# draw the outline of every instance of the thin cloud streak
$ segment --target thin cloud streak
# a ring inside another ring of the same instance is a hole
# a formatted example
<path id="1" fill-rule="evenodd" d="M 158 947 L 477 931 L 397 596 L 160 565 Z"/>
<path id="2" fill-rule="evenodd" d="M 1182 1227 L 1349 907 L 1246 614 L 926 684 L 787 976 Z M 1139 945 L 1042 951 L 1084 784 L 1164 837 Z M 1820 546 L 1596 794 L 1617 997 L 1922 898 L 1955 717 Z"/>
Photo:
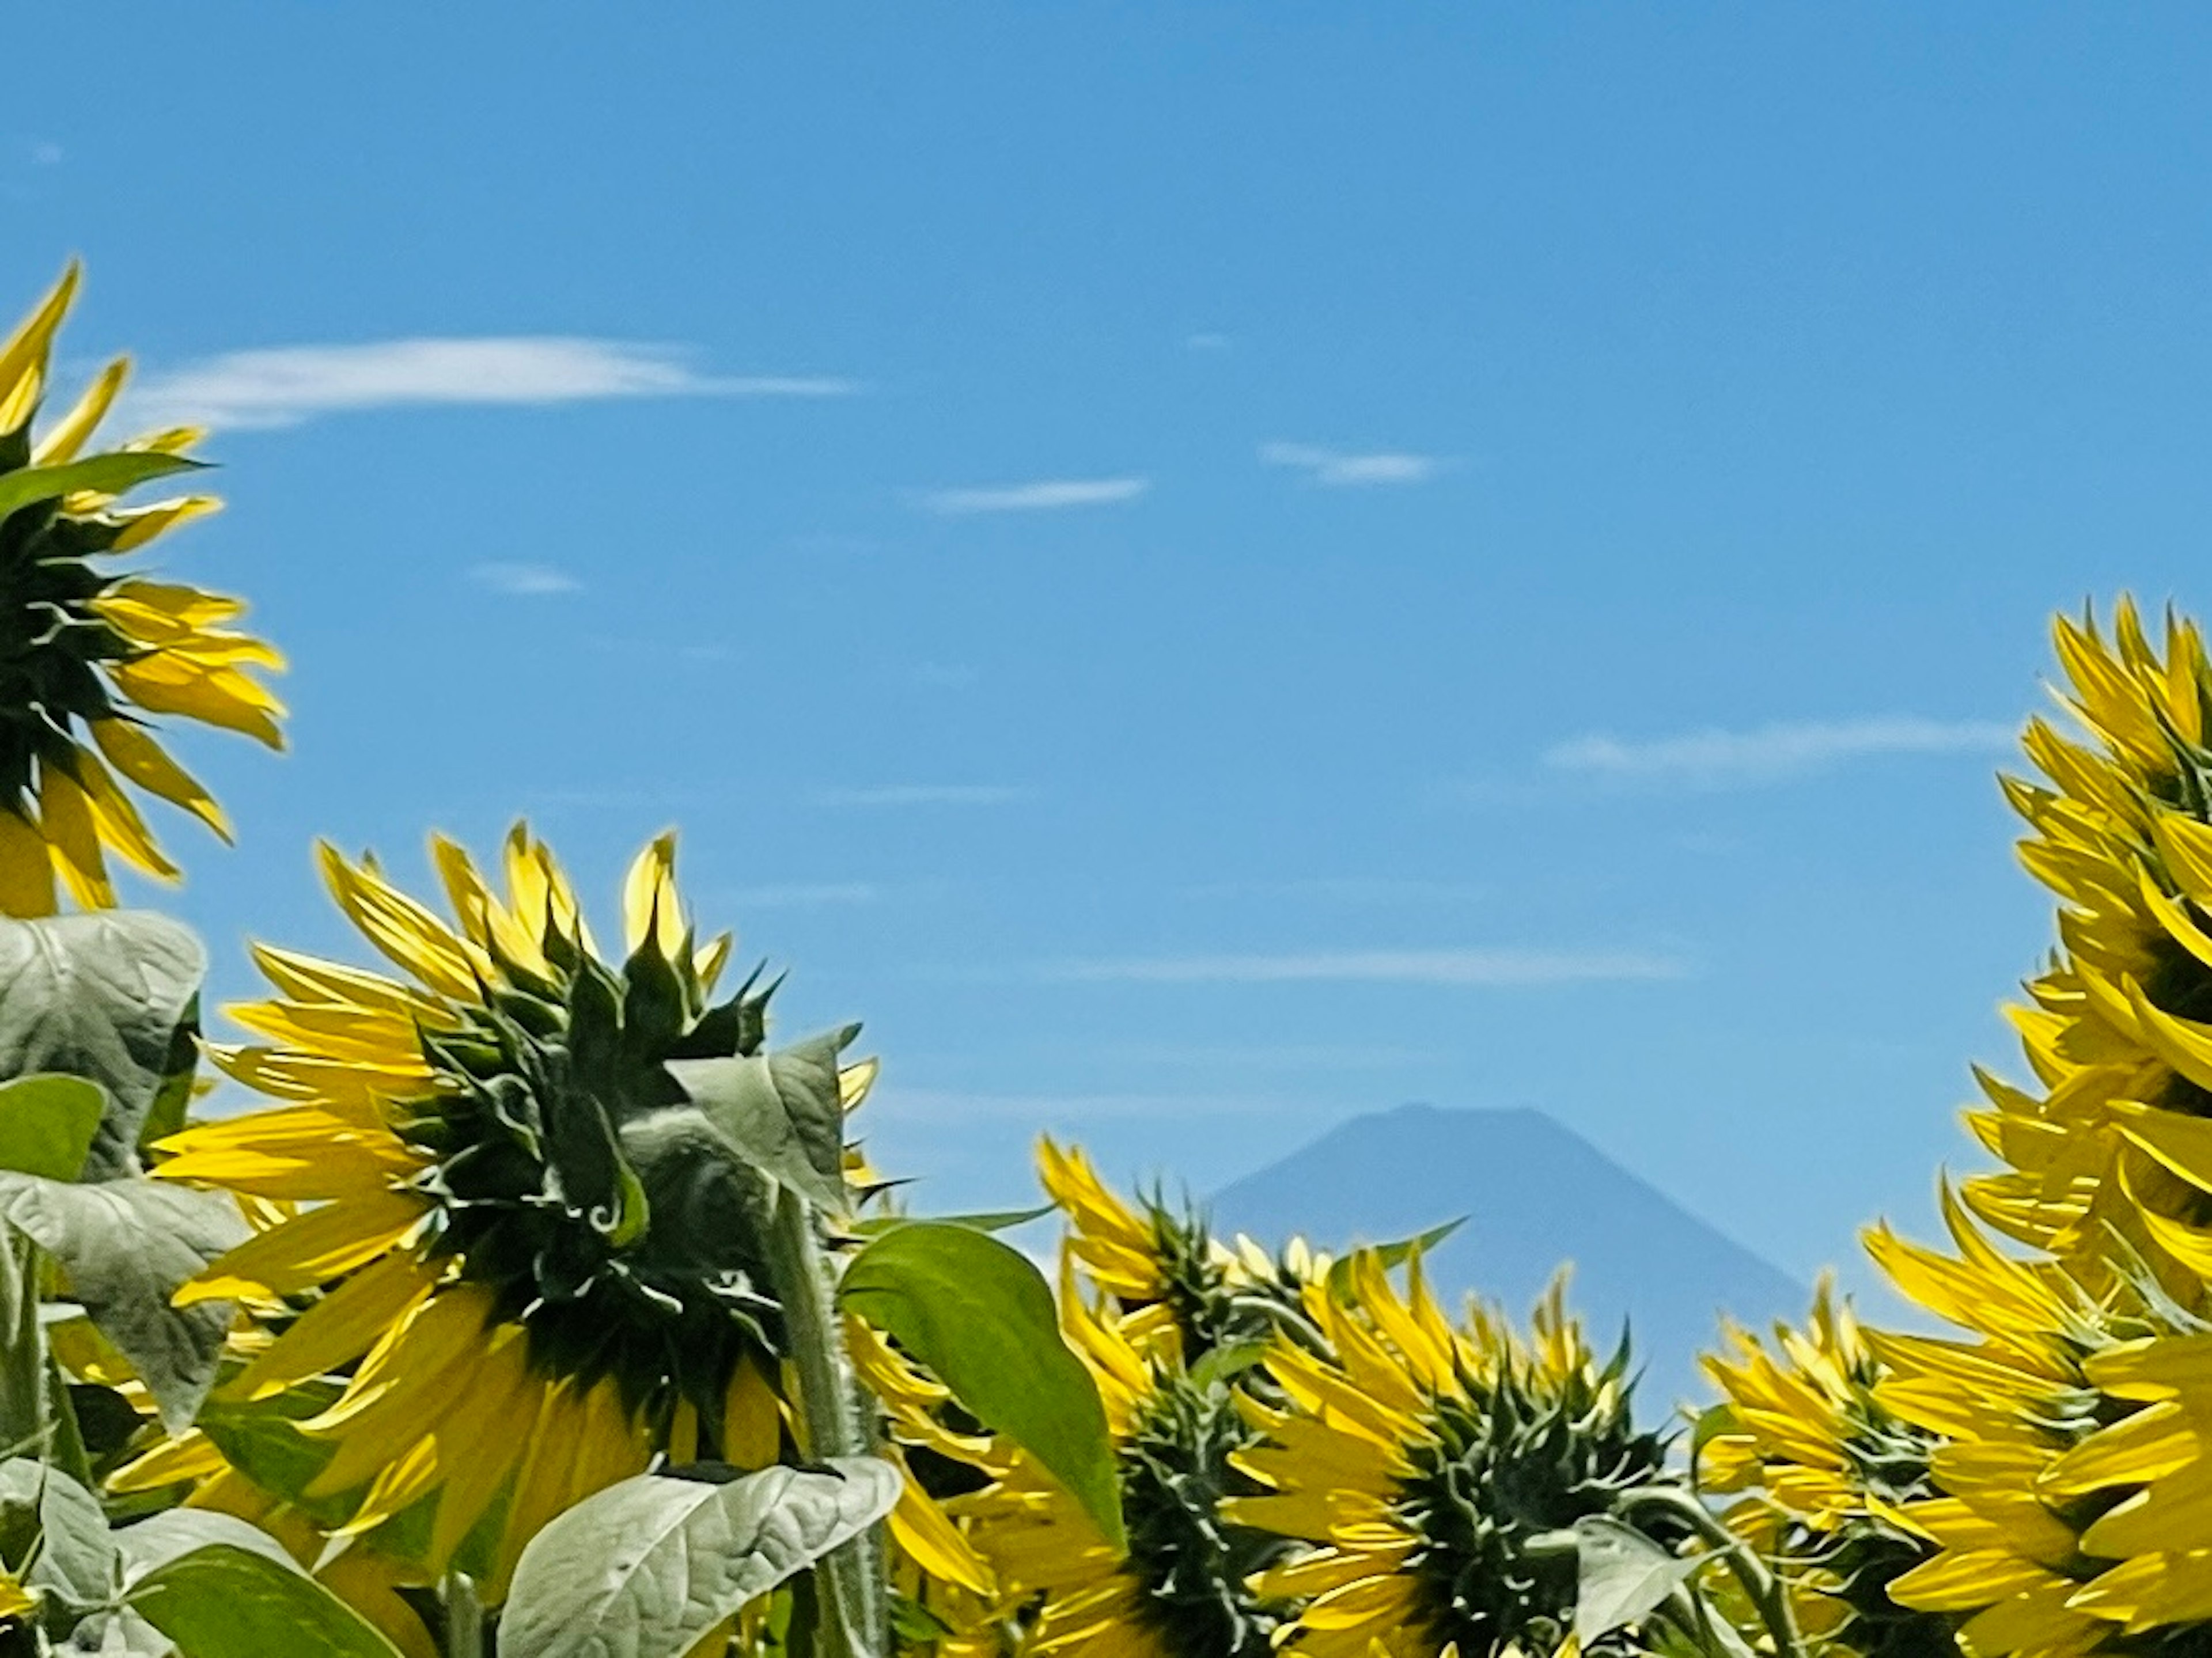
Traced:
<path id="1" fill-rule="evenodd" d="M 1078 962 L 1048 968 L 1042 975 L 1052 981 L 1179 984 L 1346 983 L 1399 983 L 1504 988 L 1607 981 L 1666 981 L 1687 977 L 1689 967 L 1678 958 L 1637 952 L 1544 950 L 1503 949 L 1450 949 L 1443 950 L 1322 951 L 1255 954 L 1226 954 Z"/>
<path id="2" fill-rule="evenodd" d="M 983 806 L 1011 804 L 1028 799 L 1031 791 L 1023 787 L 997 785 L 908 784 L 824 790 L 815 798 L 823 805 L 870 808 L 943 805 Z"/>
<path id="3" fill-rule="evenodd" d="M 574 576 L 555 567 L 532 563 L 495 562 L 477 564 L 469 570 L 470 578 L 478 585 L 495 592 L 513 596 L 539 597 L 572 593 L 581 590 L 583 584 Z"/>
<path id="4" fill-rule="evenodd" d="M 1543 756 L 1544 764 L 1553 769 L 1615 778 L 1716 783 L 1764 780 L 1814 771 L 1850 759 L 1886 755 L 1980 754 L 2005 751 L 2016 738 L 2013 725 L 1991 721 L 1942 721 L 1910 715 L 1823 722 L 1782 722 L 1734 732 L 1716 728 L 1638 742 L 1595 732 L 1555 746 Z"/>
<path id="5" fill-rule="evenodd" d="M 1042 480 L 1012 485 L 939 489 L 921 495 L 919 503 L 924 509 L 940 515 L 958 516 L 999 513 L 1061 509 L 1127 502 L 1145 495 L 1151 487 L 1147 477 L 1127 476 L 1097 479 Z"/>
<path id="6" fill-rule="evenodd" d="M 1358 487 L 1415 483 L 1428 481 L 1443 470 L 1446 463 L 1439 457 L 1406 452 L 1348 452 L 1307 444 L 1270 442 L 1261 446 L 1258 455 L 1263 464 L 1304 471 L 1310 483 L 1327 487 Z"/>
<path id="7" fill-rule="evenodd" d="M 129 397 L 131 417 L 151 422 L 201 422 L 231 429 L 286 428 L 323 415 L 402 407 L 440 405 L 542 405 L 615 398 L 720 397 L 828 398 L 850 395 L 862 389 L 853 380 L 836 377 L 719 376 L 698 372 L 678 347 L 587 337 L 549 336 L 407 338 L 351 344 L 318 344 L 230 352 L 149 377 Z"/>

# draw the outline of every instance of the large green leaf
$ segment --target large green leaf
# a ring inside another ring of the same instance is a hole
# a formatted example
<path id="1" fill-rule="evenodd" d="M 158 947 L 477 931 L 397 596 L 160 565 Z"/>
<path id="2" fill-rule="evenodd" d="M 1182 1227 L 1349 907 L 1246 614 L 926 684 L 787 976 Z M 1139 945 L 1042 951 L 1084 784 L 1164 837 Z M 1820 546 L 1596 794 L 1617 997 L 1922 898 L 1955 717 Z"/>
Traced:
<path id="1" fill-rule="evenodd" d="M 114 1104 L 95 1136 L 82 1177 L 95 1180 L 137 1171 L 137 1139 L 142 1123 L 177 1063 L 179 1028 L 186 1019 L 205 973 L 205 953 L 197 937 L 180 924 L 151 912 L 113 910 L 23 920 L 0 917 L 0 1079 L 56 1072 L 87 1078 L 106 1087 Z"/>
<path id="2" fill-rule="evenodd" d="M 758 1596 L 857 1535 L 889 1513 L 899 1497 L 902 1476 L 891 1464 L 868 1457 L 835 1458 L 821 1471 L 775 1467 L 720 1485 L 644 1474 L 616 1485 L 575 1506 L 537 1534 L 518 1562 L 499 1632 L 500 1650 L 532 1658 L 684 1658 L 711 1631 Z"/>
<path id="3" fill-rule="evenodd" d="M 219 1544 L 263 1555 L 289 1570 L 299 1570 L 276 1539 L 240 1517 L 212 1510 L 178 1508 L 161 1511 L 112 1533 L 120 1558 L 124 1585 L 127 1588 L 154 1570 L 198 1549 Z"/>
<path id="4" fill-rule="evenodd" d="M 101 1121 L 110 1108 L 108 1095 L 99 1084 L 78 1076 L 46 1074 L 21 1077 L 0 1084 L 0 1169 L 63 1181 L 73 1181 L 80 1175 Z"/>
<path id="5" fill-rule="evenodd" d="M 939 1378 L 980 1422 L 1016 1441 L 1074 1496 L 1115 1549 L 1125 1547 L 1115 1458 L 1100 1395 L 1091 1374 L 1062 1339 L 1050 1291 L 1035 1266 L 1012 1247 L 974 1228 L 949 1223 L 915 1220 L 873 1239 L 853 1258 L 838 1287 L 844 1307 L 890 1335 Z"/>
<path id="6" fill-rule="evenodd" d="M 693 1103 L 748 1163 L 803 1194 L 819 1207 L 839 1212 L 848 1206 L 842 1174 L 843 1114 L 838 1083 L 838 1055 L 859 1032 L 854 1025 L 763 1056 L 671 1060 L 666 1068 Z"/>
<path id="7" fill-rule="evenodd" d="M 143 482 L 179 472 L 204 469 L 205 464 L 173 455 L 148 451 L 118 451 L 56 465 L 25 467 L 0 476 L 0 519 L 27 505 L 83 490 L 118 495 Z"/>
<path id="8" fill-rule="evenodd" d="M 398 1649 L 372 1625 L 288 1561 L 281 1564 L 263 1551 L 217 1541 L 171 1558 L 140 1577 L 125 1596 L 128 1606 L 174 1642 L 179 1658 L 401 1658 Z"/>
<path id="9" fill-rule="evenodd" d="M 1577 1520 L 1572 1529 L 1577 1564 L 1577 1592 L 1573 1631 L 1584 1649 L 1602 1636 L 1641 1622 L 1680 1588 L 1702 1563 L 1674 1555 L 1632 1527 L 1602 1515 Z"/>
<path id="10" fill-rule="evenodd" d="M 24 1581 L 70 1612 L 82 1614 L 112 1604 L 120 1584 L 120 1560 L 100 1502 L 93 1493 L 57 1469 L 37 1461 L 18 1457 L 0 1464 L 0 1509 L 9 1533 L 26 1529 L 36 1532 L 40 1542 Z"/>
<path id="11" fill-rule="evenodd" d="M 176 1290 L 211 1260 L 245 1239 L 248 1229 L 227 1196 L 137 1177 L 94 1184 L 73 1184 L 0 1170 L 0 1214 L 59 1264 L 70 1293 L 97 1327 L 130 1361 L 153 1394 L 165 1424 L 175 1433 L 187 1427 L 214 1379 L 216 1360 L 234 1311 L 228 1303 L 206 1303 L 179 1309 L 169 1304 Z"/>

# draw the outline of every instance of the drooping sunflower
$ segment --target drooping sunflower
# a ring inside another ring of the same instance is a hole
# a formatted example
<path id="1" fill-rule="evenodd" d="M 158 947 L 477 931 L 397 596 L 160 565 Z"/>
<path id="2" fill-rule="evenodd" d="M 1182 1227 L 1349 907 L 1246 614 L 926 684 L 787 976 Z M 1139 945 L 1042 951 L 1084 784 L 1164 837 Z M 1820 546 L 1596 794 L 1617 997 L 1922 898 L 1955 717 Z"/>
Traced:
<path id="1" fill-rule="evenodd" d="M 186 453 L 201 434 L 188 428 L 155 433 L 97 456 L 82 453 L 127 377 L 128 360 L 112 361 L 62 417 L 40 434 L 33 427 L 46 392 L 52 343 L 79 285 L 75 264 L 0 348 L 0 913 L 28 917 L 54 911 L 57 875 L 74 901 L 89 908 L 114 902 L 106 853 L 160 879 L 178 877 L 124 784 L 181 806 L 228 840 L 228 828 L 218 804 L 160 744 L 146 715 L 177 715 L 237 732 L 281 748 L 283 707 L 252 671 L 283 667 L 282 658 L 264 642 L 227 627 L 245 611 L 240 600 L 114 568 L 112 562 L 220 504 L 198 494 L 125 510 L 114 502 L 132 484 L 193 466 Z"/>
<path id="2" fill-rule="evenodd" d="M 1703 1368 L 1726 1400 L 1700 1419 L 1697 1461 L 1703 1490 L 1744 1495 L 1723 1516 L 1729 1527 L 1778 1567 L 1790 1592 L 1798 1627 L 1815 1645 L 1880 1658 L 1942 1658 L 1956 1650 L 1949 1619 L 1899 1606 L 1888 1594 L 1889 1583 L 1934 1556 L 1935 1544 L 1900 1516 L 1903 1507 L 1936 1497 L 1929 1470 L 1936 1436 L 1896 1416 L 1875 1398 L 1883 1373 L 1850 1307 L 1824 1278 L 1802 1332 L 1778 1325 L 1771 1346 L 1737 1326 L 1727 1329 L 1728 1356 L 1706 1355 Z"/>
<path id="3" fill-rule="evenodd" d="M 676 1085 L 671 1063 L 747 1055 L 775 1068 L 775 1086 L 807 1088 L 849 1109 L 872 1079 L 873 1064 L 839 1066 L 851 1029 L 766 1054 L 766 1001 L 757 975 L 722 1001 L 711 1000 L 731 941 L 696 944 L 673 883 L 673 837 L 654 841 L 632 865 L 623 892 L 628 954 L 618 964 L 601 959 L 566 878 L 548 849 L 519 824 L 504 846 L 502 892 L 450 841 L 432 842 L 454 919 L 449 924 L 386 881 L 374 865 L 321 848 L 323 874 L 342 908 L 405 980 L 261 946 L 254 955 L 279 995 L 230 1011 L 266 1043 L 214 1051 L 223 1071 L 283 1104 L 172 1137 L 157 1174 L 302 1208 L 212 1264 L 185 1296 L 240 1299 L 279 1333 L 218 1391 L 203 1423 L 216 1446 L 249 1429 L 291 1436 L 297 1485 L 283 1491 L 331 1528 L 439 1570 L 458 1558 L 497 1595 L 527 1539 L 566 1506 L 665 1455 L 759 1467 L 778 1457 L 784 1422 L 777 1387 L 786 1324 L 763 1244 L 773 1191 Z"/>
<path id="4" fill-rule="evenodd" d="M 1288 1403 L 1244 1406 L 1264 1443 L 1237 1459 L 1270 1493 L 1230 1504 L 1232 1517 L 1313 1546 L 1259 1577 L 1261 1594 L 1304 1606 L 1280 1644 L 1313 1658 L 1429 1658 L 1454 1649 L 1463 1658 L 1557 1652 L 1566 1641 L 1577 1594 L 1575 1554 L 1529 1546 L 1590 1515 L 1622 1514 L 1638 1491 L 1666 1483 L 1663 1441 L 1632 1421 L 1626 1350 L 1601 1363 L 1564 1311 L 1558 1287 L 1538 1310 L 1529 1340 L 1478 1308 L 1464 1328 L 1447 1321 L 1412 1264 L 1409 1292 L 1401 1297 L 1371 1250 L 1350 1257 L 1348 1296 L 1320 1284 L 1306 1291 L 1306 1313 L 1327 1338 L 1325 1353 L 1286 1339 L 1270 1348 L 1266 1364 Z M 1654 1540 L 1670 1547 L 1682 1534 L 1662 1518 L 1650 1522 Z M 1625 1650 L 1630 1637 L 1619 1632 L 1593 1644 Z"/>
<path id="5" fill-rule="evenodd" d="M 2094 1289 L 2106 1282 L 2112 1239 L 2148 1264 L 2170 1294 L 2197 1305 L 2212 1265 L 2212 1232 L 2204 1226 L 2212 1177 L 2212 750 L 2205 746 L 2212 705 L 2212 668 L 2196 625 L 2170 615 L 2154 647 L 2130 600 L 2116 605 L 2109 640 L 2093 618 L 2057 621 L 2056 646 L 2066 681 L 2061 700 L 2083 734 L 2077 741 L 2043 718 L 2031 721 L 2022 741 L 2042 780 L 2005 779 L 2007 795 L 2032 830 L 2020 848 L 2023 864 L 2058 897 L 2058 948 L 2046 969 L 2027 985 L 2031 1005 L 2012 1010 L 2035 1084 L 2021 1088 L 1981 1072 L 1987 1105 L 1967 1121 L 2003 1169 L 1966 1182 L 1965 1201 L 1997 1231 L 2068 1261 L 2075 1277 Z"/>

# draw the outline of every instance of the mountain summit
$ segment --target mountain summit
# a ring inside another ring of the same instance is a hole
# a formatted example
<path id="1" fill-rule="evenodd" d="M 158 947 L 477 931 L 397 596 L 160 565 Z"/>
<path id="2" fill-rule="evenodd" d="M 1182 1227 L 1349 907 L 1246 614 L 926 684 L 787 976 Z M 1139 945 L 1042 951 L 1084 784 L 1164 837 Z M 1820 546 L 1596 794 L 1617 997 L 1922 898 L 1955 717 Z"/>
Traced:
<path id="1" fill-rule="evenodd" d="M 1303 1149 L 1224 1187 L 1209 1200 L 1216 1230 L 1247 1233 L 1273 1246 L 1297 1231 L 1320 1248 L 1408 1237 L 1463 1216 L 1464 1224 L 1425 1258 L 1425 1272 L 1450 1309 L 1468 1291 L 1500 1303 L 1520 1321 L 1561 1263 L 1572 1263 L 1569 1305 L 1584 1318 L 1594 1347 L 1607 1351 L 1626 1321 L 1644 1379 L 1638 1390 L 1648 1421 L 1682 1398 L 1711 1394 L 1696 1372 L 1695 1355 L 1714 1345 L 1722 1311 L 1756 1327 L 1804 1312 L 1805 1289 L 1545 1114 L 1531 1109 L 1445 1109 L 1415 1104 L 1347 1121 Z"/>

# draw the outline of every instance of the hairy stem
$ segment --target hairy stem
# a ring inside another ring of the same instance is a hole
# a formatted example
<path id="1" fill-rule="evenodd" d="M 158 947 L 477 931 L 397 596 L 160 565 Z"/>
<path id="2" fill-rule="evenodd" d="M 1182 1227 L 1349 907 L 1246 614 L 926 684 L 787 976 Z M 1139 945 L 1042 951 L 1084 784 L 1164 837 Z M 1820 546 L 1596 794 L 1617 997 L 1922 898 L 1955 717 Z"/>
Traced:
<path id="1" fill-rule="evenodd" d="M 817 1461 L 866 1454 L 872 1447 L 860 1412 L 835 1303 L 833 1288 L 811 1208 L 799 1194 L 785 1187 L 777 1193 L 770 1238 L 771 1260 L 788 1334 L 808 1456 Z M 818 1566 L 821 1611 L 816 1658 L 878 1658 L 885 1649 L 889 1606 L 878 1565 L 880 1552 L 870 1536 L 862 1536 L 833 1552 Z"/>

